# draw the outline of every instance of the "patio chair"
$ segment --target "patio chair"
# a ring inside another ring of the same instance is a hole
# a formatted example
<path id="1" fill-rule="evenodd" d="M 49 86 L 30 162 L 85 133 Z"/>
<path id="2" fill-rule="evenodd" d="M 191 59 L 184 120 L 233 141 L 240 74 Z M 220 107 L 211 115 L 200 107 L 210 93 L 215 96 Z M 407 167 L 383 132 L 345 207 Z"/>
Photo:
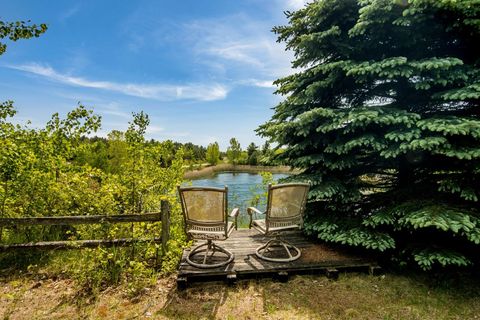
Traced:
<path id="1" fill-rule="evenodd" d="M 185 232 L 190 239 L 206 240 L 206 242 L 196 246 L 191 250 L 186 259 L 188 264 L 200 268 L 214 268 L 224 266 L 233 261 L 234 257 L 233 253 L 219 246 L 212 241 L 217 240 L 226 240 L 234 229 L 237 229 L 237 219 L 239 212 L 239 208 L 234 208 L 229 216 L 228 213 L 228 203 L 227 199 L 228 189 L 225 185 L 225 188 L 200 187 L 178 187 L 184 218 Z M 232 217 L 234 222 L 228 221 L 228 216 Z M 199 256 L 203 251 L 204 253 L 198 262 Z M 215 253 L 220 253 L 220 255 L 215 255 Z"/>
<path id="2" fill-rule="evenodd" d="M 266 236 L 274 238 L 256 249 L 255 253 L 258 258 L 268 261 L 275 262 L 288 262 L 296 260 L 302 255 L 300 249 L 280 237 L 280 234 L 285 231 L 299 229 L 303 228 L 303 215 L 310 185 L 305 183 L 291 183 L 287 184 L 269 185 L 268 190 L 267 208 L 263 213 L 254 207 L 250 207 L 246 210 L 250 216 L 250 228 L 254 228 Z M 286 258 L 265 255 L 268 251 L 278 246 L 281 252 L 285 250 L 283 254 Z M 256 220 L 252 219 L 254 214 L 265 214 L 265 218 Z"/>

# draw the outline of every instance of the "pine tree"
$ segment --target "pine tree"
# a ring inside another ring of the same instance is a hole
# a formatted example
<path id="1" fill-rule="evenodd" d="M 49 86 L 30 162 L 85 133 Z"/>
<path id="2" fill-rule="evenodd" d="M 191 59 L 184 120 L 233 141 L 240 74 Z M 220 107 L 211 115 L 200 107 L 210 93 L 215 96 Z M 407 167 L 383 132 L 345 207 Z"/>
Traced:
<path id="1" fill-rule="evenodd" d="M 287 12 L 288 25 L 272 29 L 295 55 L 292 65 L 301 71 L 276 81 L 278 94 L 286 95 L 285 100 L 276 106 L 273 118 L 257 131 L 286 150 L 278 156 L 284 163 L 305 170 L 294 179 L 312 182 L 306 221 L 306 232 L 323 240 L 382 251 L 399 261 L 416 263 L 425 270 L 437 265 L 477 265 L 480 240 L 480 49 L 480 5 L 479 1 L 414 0 L 327 0 L 313 2 L 297 12 Z"/>
<path id="2" fill-rule="evenodd" d="M 247 164 L 250 165 L 257 165 L 258 163 L 259 151 L 258 153 L 258 148 L 252 141 L 247 148 Z"/>

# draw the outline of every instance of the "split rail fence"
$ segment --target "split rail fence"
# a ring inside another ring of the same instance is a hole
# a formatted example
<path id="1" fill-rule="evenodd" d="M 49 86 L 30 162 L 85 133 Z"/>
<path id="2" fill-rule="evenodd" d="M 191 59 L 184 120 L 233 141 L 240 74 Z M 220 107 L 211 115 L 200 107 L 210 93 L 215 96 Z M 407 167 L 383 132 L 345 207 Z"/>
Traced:
<path id="1" fill-rule="evenodd" d="M 170 206 L 167 200 L 162 200 L 159 212 L 139 214 L 106 215 L 76 216 L 61 216 L 55 217 L 51 216 L 43 217 L 0 218 L 0 236 L 3 228 L 8 228 L 20 226 L 53 225 L 68 225 L 91 224 L 114 223 L 161 222 L 161 234 L 152 238 L 124 238 L 114 239 L 82 240 L 48 241 L 9 244 L 0 244 L 0 252 L 5 252 L 23 249 L 38 249 L 42 250 L 61 249 L 75 249 L 99 247 L 128 246 L 135 243 L 144 242 L 153 242 L 162 244 L 162 252 L 166 251 L 169 238 L 170 222 Z"/>

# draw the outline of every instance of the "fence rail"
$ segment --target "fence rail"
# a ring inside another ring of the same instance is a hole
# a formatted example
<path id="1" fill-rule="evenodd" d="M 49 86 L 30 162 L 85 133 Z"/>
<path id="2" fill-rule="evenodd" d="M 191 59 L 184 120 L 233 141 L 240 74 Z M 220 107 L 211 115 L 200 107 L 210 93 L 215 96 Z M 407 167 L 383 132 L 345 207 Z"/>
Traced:
<path id="1" fill-rule="evenodd" d="M 0 252 L 15 251 L 15 250 L 24 249 L 53 250 L 52 249 L 60 250 L 58 249 L 70 249 L 93 248 L 101 246 L 104 247 L 119 247 L 128 246 L 135 243 L 147 242 L 151 242 L 160 243 L 163 238 L 159 237 L 158 238 L 148 239 L 145 238 L 141 239 L 130 238 L 120 239 L 111 239 L 89 240 L 61 241 L 54 241 L 36 242 L 16 244 L 4 245 L 0 245 Z"/>
<path id="2" fill-rule="evenodd" d="M 59 249 L 75 249 L 99 247 L 127 246 L 135 243 L 144 242 L 149 242 L 162 243 L 163 253 L 167 248 L 167 243 L 169 239 L 170 219 L 170 206 L 168 201 L 162 200 L 161 205 L 160 212 L 140 214 L 108 215 L 77 216 L 39 217 L 0 218 L 0 237 L 2 228 L 6 228 L 18 226 L 51 225 L 67 225 L 90 224 L 113 223 L 159 222 L 162 222 L 162 227 L 161 234 L 150 239 L 140 238 L 106 239 L 91 240 L 55 241 L 45 241 L 4 245 L 0 244 L 0 252 L 4 252 L 21 249 L 38 249 L 42 250 Z"/>
<path id="3" fill-rule="evenodd" d="M 81 216 L 35 217 L 4 218 L 0 218 L 0 227 L 27 225 L 63 225 L 86 224 L 111 223 L 134 222 L 156 222 L 161 220 L 161 212 L 154 212 L 156 213 L 136 214 L 114 215 L 103 215 Z"/>

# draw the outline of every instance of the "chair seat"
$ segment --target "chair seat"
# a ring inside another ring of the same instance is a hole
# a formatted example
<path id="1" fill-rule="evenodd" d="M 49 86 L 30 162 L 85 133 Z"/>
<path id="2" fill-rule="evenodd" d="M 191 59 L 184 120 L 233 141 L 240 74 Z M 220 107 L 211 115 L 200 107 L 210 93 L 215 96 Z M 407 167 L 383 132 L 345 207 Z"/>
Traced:
<path id="1" fill-rule="evenodd" d="M 287 230 L 299 229 L 302 227 L 298 224 L 291 224 L 291 225 L 275 227 L 271 227 L 267 230 L 270 232 L 282 231 Z M 259 231 L 265 234 L 267 231 L 265 219 L 260 219 L 258 220 L 253 220 L 252 225 Z"/>
<path id="2" fill-rule="evenodd" d="M 212 240 L 225 240 L 230 235 L 234 228 L 233 222 L 228 222 L 227 227 L 227 236 L 224 231 L 223 226 L 207 227 L 209 226 L 195 226 L 189 229 L 187 232 L 191 237 L 195 239 Z"/>

